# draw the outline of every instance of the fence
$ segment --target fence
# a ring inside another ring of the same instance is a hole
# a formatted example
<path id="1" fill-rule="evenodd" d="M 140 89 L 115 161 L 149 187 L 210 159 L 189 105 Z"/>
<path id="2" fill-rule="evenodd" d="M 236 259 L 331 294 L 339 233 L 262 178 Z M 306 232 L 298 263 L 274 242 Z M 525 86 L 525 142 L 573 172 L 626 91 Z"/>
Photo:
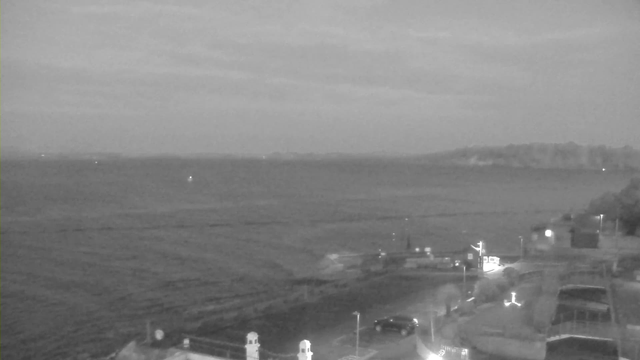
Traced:
<path id="1" fill-rule="evenodd" d="M 416 336 L 417 342 L 417 353 L 426 359 L 433 358 L 432 354 L 448 360 L 469 360 L 469 350 L 465 348 L 456 347 L 449 345 L 447 345 L 438 340 L 431 342 L 430 339 L 426 341 L 426 337 Z"/>
<path id="2" fill-rule="evenodd" d="M 182 348 L 187 349 L 192 352 L 200 353 L 232 360 L 248 360 L 252 357 L 247 353 L 247 345 L 203 338 L 185 335 L 185 339 Z M 272 352 L 259 348 L 257 340 L 257 334 L 255 334 L 255 348 L 259 355 L 259 359 L 280 360 L 299 360 L 299 353 L 282 354 Z M 303 346 L 301 342 L 301 347 Z"/>
<path id="3" fill-rule="evenodd" d="M 547 333 L 548 340 L 551 341 L 574 336 L 615 341 L 617 333 L 615 328 L 611 323 L 591 321 L 574 320 L 570 321 L 567 321 L 550 327 Z"/>
<path id="4" fill-rule="evenodd" d="M 620 339 L 619 358 L 622 359 L 636 360 L 640 360 L 640 339 L 636 338 L 629 338 L 625 337 Z"/>
<path id="5" fill-rule="evenodd" d="M 236 360 L 242 360 L 246 359 L 246 350 L 244 344 L 237 344 L 214 340 L 195 337 L 184 337 L 189 340 L 182 346 L 193 352 L 206 354 L 227 359 Z"/>

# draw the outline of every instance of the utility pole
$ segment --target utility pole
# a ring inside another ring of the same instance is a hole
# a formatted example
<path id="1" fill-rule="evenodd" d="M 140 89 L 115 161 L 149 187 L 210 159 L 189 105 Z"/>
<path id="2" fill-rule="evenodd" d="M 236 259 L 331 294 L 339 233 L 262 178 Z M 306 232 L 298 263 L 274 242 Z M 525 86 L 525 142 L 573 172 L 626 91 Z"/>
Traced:
<path id="1" fill-rule="evenodd" d="M 523 236 L 519 236 L 520 240 L 520 245 L 521 261 L 524 257 L 524 251 L 523 240 Z"/>

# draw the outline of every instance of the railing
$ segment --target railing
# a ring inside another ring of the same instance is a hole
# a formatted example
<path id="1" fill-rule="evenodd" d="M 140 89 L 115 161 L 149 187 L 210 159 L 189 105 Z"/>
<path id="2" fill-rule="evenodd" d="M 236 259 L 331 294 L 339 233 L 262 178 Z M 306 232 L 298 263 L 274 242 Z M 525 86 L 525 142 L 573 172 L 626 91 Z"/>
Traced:
<path id="1" fill-rule="evenodd" d="M 188 339 L 188 343 L 183 344 L 180 348 L 198 353 L 210 355 L 227 359 L 235 359 L 242 360 L 246 359 L 246 350 L 244 345 L 214 340 L 188 336 L 184 339 Z"/>
<path id="2" fill-rule="evenodd" d="M 625 337 L 620 339 L 619 358 L 622 359 L 636 360 L 640 360 L 640 339 L 636 338 L 629 338 Z"/>
<path id="3" fill-rule="evenodd" d="M 469 350 L 465 348 L 457 347 L 451 345 L 437 338 L 433 343 L 427 334 L 418 333 L 416 336 L 418 348 L 418 352 L 422 354 L 420 350 L 421 347 L 427 350 L 428 352 L 448 360 L 469 360 Z"/>
<path id="4" fill-rule="evenodd" d="M 194 352 L 201 353 L 232 360 L 243 360 L 247 359 L 246 349 L 244 344 L 232 343 L 209 339 L 190 336 L 185 336 L 185 339 L 189 339 L 189 347 L 182 346 L 181 348 L 187 349 Z M 281 354 L 268 351 L 264 349 L 259 349 L 260 359 L 294 360 L 298 358 L 298 353 L 285 354 Z"/>
<path id="5" fill-rule="evenodd" d="M 550 327 L 547 333 L 547 338 L 550 340 L 554 340 L 566 337 L 577 336 L 594 338 L 606 340 L 615 340 L 616 336 L 616 329 L 609 323 L 590 321 L 568 321 Z"/>

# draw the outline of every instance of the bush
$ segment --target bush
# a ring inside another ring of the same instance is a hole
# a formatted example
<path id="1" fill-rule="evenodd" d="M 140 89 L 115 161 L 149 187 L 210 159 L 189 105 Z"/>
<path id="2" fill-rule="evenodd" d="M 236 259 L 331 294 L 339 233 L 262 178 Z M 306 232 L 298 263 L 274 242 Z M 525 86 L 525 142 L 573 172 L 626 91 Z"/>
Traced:
<path id="1" fill-rule="evenodd" d="M 487 278 L 483 278 L 478 281 L 475 286 L 473 294 L 478 303 L 485 303 L 494 301 L 498 299 L 502 294 L 504 292 L 500 290 L 496 281 Z"/>
<path id="2" fill-rule="evenodd" d="M 469 301 L 464 301 L 458 306 L 458 310 L 461 315 L 469 315 L 473 313 L 475 309 L 475 305 L 473 302 Z"/>
<path id="3" fill-rule="evenodd" d="M 520 273 L 516 269 L 511 267 L 508 267 L 503 270 L 503 275 L 511 287 L 516 286 L 519 282 Z"/>
<path id="4" fill-rule="evenodd" d="M 445 285 L 440 287 L 437 292 L 437 297 L 439 302 L 444 304 L 446 308 L 446 316 L 449 316 L 451 312 L 451 304 L 455 302 L 460 300 L 461 296 L 460 290 L 454 285 L 450 284 Z"/>
<path id="5" fill-rule="evenodd" d="M 503 278 L 499 278 L 493 280 L 497 289 L 499 293 L 498 297 L 508 291 L 511 287 L 507 279 Z"/>
<path id="6" fill-rule="evenodd" d="M 532 310 L 532 314 L 533 326 L 537 331 L 541 332 L 545 332 L 550 324 L 555 314 L 556 308 L 558 304 L 556 296 L 548 294 L 544 294 L 536 299 L 533 305 Z"/>
<path id="7" fill-rule="evenodd" d="M 556 275 L 550 274 L 548 274 L 544 276 L 544 277 L 541 284 L 541 290 L 543 294 L 546 294 L 555 295 L 559 292 L 560 284 L 559 280 Z"/>

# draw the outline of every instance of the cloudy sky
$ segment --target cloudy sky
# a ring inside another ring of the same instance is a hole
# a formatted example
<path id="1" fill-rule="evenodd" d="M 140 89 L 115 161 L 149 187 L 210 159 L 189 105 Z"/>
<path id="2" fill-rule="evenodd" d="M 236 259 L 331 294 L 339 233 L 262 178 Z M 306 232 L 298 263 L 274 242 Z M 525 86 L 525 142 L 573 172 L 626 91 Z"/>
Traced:
<path id="1" fill-rule="evenodd" d="M 420 153 L 472 145 L 496 145 L 532 142 L 568 142 L 640 147 L 640 2 L 633 0 L 518 1 L 336 0 L 219 1 L 215 0 L 140 1 L 128 0 L 3 0 L 1 15 L 1 148 L 40 151 L 159 153 L 224 152 L 228 153 L 307 152 L 389 152 Z"/>

